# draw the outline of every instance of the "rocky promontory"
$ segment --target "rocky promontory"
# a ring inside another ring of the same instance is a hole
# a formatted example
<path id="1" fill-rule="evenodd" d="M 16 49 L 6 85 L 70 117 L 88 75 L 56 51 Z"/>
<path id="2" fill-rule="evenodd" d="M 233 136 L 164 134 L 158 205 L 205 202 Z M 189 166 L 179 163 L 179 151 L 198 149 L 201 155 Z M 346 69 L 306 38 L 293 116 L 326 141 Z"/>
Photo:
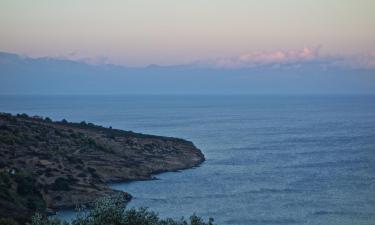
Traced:
<path id="1" fill-rule="evenodd" d="M 0 113 L 0 217 L 12 218 L 23 210 L 26 218 L 32 211 L 48 208 L 57 209 L 89 203 L 101 196 L 119 192 L 109 188 L 106 183 L 153 179 L 153 174 L 162 172 L 173 171 L 194 167 L 204 161 L 204 156 L 200 150 L 196 148 L 192 142 L 177 138 L 148 135 L 104 127 L 85 122 L 73 123 L 65 121 L 53 121 L 49 118 L 31 117 L 25 114 L 15 115 Z M 122 193 L 125 201 L 131 198 L 130 194 Z"/>

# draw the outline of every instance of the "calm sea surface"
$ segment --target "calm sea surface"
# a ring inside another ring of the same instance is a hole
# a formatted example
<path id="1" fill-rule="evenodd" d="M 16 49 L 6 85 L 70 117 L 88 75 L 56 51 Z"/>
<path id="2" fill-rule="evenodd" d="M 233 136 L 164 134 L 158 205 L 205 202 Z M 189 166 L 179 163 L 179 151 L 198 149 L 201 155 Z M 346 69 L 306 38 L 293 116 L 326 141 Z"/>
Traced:
<path id="1" fill-rule="evenodd" d="M 112 188 L 129 191 L 134 197 L 129 207 L 147 206 L 165 216 L 177 218 L 195 213 L 206 218 L 213 217 L 218 224 L 253 224 L 366 225 L 375 224 L 375 96 L 178 96 L 0 96 L 0 111 L 14 113 L 24 113 L 46 116 L 56 120 L 66 119 L 70 121 L 87 121 L 116 128 L 151 134 L 180 137 L 193 141 L 206 155 L 207 161 L 198 168 L 172 173 L 157 175 L 159 180 L 135 182 L 126 184 L 115 184 Z"/>

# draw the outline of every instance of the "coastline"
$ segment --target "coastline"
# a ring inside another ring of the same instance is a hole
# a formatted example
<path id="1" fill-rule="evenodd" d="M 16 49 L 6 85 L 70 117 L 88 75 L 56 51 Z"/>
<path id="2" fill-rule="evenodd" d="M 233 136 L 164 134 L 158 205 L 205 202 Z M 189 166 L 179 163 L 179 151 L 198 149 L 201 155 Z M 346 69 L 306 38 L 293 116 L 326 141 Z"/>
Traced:
<path id="1" fill-rule="evenodd" d="M 198 164 L 195 166 L 187 168 L 177 170 L 173 171 L 166 171 L 155 173 L 153 173 L 151 178 L 149 179 L 142 179 L 127 181 L 123 181 L 107 183 L 107 185 L 110 189 L 114 191 L 123 192 L 122 190 L 119 190 L 111 187 L 114 185 L 122 185 L 129 184 L 133 182 L 151 181 L 155 180 L 159 180 L 159 178 L 153 176 L 164 174 L 162 173 L 177 173 L 184 172 L 182 171 L 200 167 L 205 161 L 204 159 L 200 164 Z M 55 209 L 54 211 L 51 211 L 50 216 L 56 216 L 61 219 L 69 222 L 70 221 L 74 218 L 75 218 L 76 209 L 75 204 L 74 206 Z M 125 200 L 123 204 L 127 204 L 130 203 L 133 199 L 133 197 L 131 193 L 125 192 L 130 195 L 130 198 Z M 86 204 L 90 205 L 90 202 Z"/>
<path id="2" fill-rule="evenodd" d="M 96 199 L 101 196 L 121 193 L 126 203 L 132 199 L 129 193 L 111 189 L 108 183 L 121 183 L 154 179 L 155 175 L 166 172 L 174 172 L 198 166 L 206 160 L 203 154 L 192 142 L 183 139 L 144 134 L 103 127 L 82 121 L 81 123 L 72 123 L 65 120 L 59 121 L 53 121 L 47 117 L 36 116 L 32 117 L 25 114 L 12 115 L 5 113 L 0 113 L 0 153 L 1 159 L 0 172 L 11 177 L 13 172 L 17 175 L 25 174 L 35 181 L 35 190 L 40 196 L 40 200 L 43 205 L 38 208 L 23 207 L 28 213 L 48 209 L 47 211 L 73 208 L 79 205 L 92 203 Z M 7 207 L 11 207 L 11 201 L 0 198 L 0 204 Z M 14 193 L 17 194 L 17 190 L 13 189 Z"/>
<path id="3" fill-rule="evenodd" d="M 110 181 L 106 182 L 106 186 L 114 193 L 104 193 L 103 196 L 107 194 L 111 195 L 112 194 L 124 194 L 124 202 L 125 204 L 130 202 L 133 198 L 132 194 L 128 192 L 115 189 L 114 189 L 110 186 L 117 184 L 126 184 L 134 182 L 143 181 L 147 181 L 158 180 L 160 179 L 154 176 L 159 175 L 165 173 L 174 172 L 176 173 L 183 172 L 183 170 L 187 170 L 197 168 L 201 166 L 205 161 L 205 159 L 204 159 L 195 165 L 187 167 L 175 169 L 176 170 L 162 170 L 151 173 L 149 178 L 144 178 L 128 180 L 122 180 Z M 79 205 L 89 205 L 94 202 L 97 198 L 93 198 L 93 199 L 85 202 L 81 202 L 80 204 L 63 205 L 52 209 L 55 213 L 56 212 L 63 210 L 73 210 Z"/>

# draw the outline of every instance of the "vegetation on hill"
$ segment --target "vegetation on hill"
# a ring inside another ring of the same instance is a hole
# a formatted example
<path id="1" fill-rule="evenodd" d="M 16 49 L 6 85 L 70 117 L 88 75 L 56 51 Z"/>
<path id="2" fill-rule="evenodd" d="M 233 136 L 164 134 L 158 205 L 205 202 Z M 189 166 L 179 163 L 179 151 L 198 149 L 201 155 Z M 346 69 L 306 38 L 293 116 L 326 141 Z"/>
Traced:
<path id="1" fill-rule="evenodd" d="M 131 199 L 130 194 L 110 189 L 107 185 L 108 182 L 117 182 L 152 179 L 153 174 L 166 171 L 174 171 L 193 167 L 204 161 L 204 155 L 190 142 L 182 139 L 142 134 L 98 126 L 88 122 L 72 123 L 65 120 L 54 122 L 50 118 L 32 117 L 25 114 L 12 115 L 5 113 L 0 113 L 0 218 L 15 220 L 23 224 L 35 212 L 45 213 L 47 209 L 56 209 L 91 203 L 96 199 L 102 196 L 121 195 L 123 203 Z M 6 220 L 0 220 L 0 224 Z"/>
<path id="2" fill-rule="evenodd" d="M 78 210 L 76 216 L 72 221 L 72 225 L 213 225 L 213 220 L 211 217 L 207 223 L 200 217 L 193 215 L 187 220 L 183 218 L 176 220 L 169 218 L 165 219 L 161 219 L 158 214 L 145 208 L 134 209 L 136 208 L 126 209 L 120 198 L 115 196 L 113 197 L 103 197 L 99 199 L 94 203 L 94 207 L 88 210 Z M 56 217 L 52 218 L 44 217 L 39 214 L 33 215 L 32 221 L 27 225 L 68 225 L 68 223 L 60 220 Z"/>
<path id="3" fill-rule="evenodd" d="M 0 219 L 0 224 L 12 224 L 12 221 L 16 220 L 23 223 L 29 220 L 31 216 L 34 211 L 43 211 L 45 207 L 45 203 L 40 192 L 38 184 L 35 180 L 30 174 L 23 172 L 8 173 L 3 171 L 4 172 L 0 172 L 0 216 L 6 216 L 7 218 Z"/>

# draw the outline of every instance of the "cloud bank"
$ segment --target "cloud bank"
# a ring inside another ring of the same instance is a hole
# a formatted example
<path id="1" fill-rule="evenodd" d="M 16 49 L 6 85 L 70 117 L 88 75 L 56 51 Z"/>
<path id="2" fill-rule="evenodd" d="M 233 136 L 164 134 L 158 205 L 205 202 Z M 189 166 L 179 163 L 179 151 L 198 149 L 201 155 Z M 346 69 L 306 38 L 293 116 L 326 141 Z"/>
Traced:
<path id="1" fill-rule="evenodd" d="M 101 55 L 93 56 L 95 57 L 91 57 L 87 56 L 90 54 L 84 52 L 78 51 L 73 51 L 66 54 L 61 54 L 51 57 L 47 57 L 45 58 L 50 58 L 64 60 L 69 60 L 79 62 L 81 62 L 93 65 L 108 64 L 110 63 L 110 58 L 106 56 Z"/>
<path id="2" fill-rule="evenodd" d="M 315 65 L 324 69 L 331 68 L 356 69 L 364 69 L 375 70 L 375 52 L 370 52 L 361 54 L 343 55 L 325 55 L 321 54 L 321 45 L 314 47 L 305 47 L 299 50 L 289 50 L 267 51 L 262 51 L 252 52 L 230 57 L 221 57 L 211 60 L 201 61 L 196 64 L 202 67 L 206 66 L 215 68 L 234 69 L 268 67 L 273 68 L 286 67 L 297 68 L 302 67 L 305 65 Z"/>

